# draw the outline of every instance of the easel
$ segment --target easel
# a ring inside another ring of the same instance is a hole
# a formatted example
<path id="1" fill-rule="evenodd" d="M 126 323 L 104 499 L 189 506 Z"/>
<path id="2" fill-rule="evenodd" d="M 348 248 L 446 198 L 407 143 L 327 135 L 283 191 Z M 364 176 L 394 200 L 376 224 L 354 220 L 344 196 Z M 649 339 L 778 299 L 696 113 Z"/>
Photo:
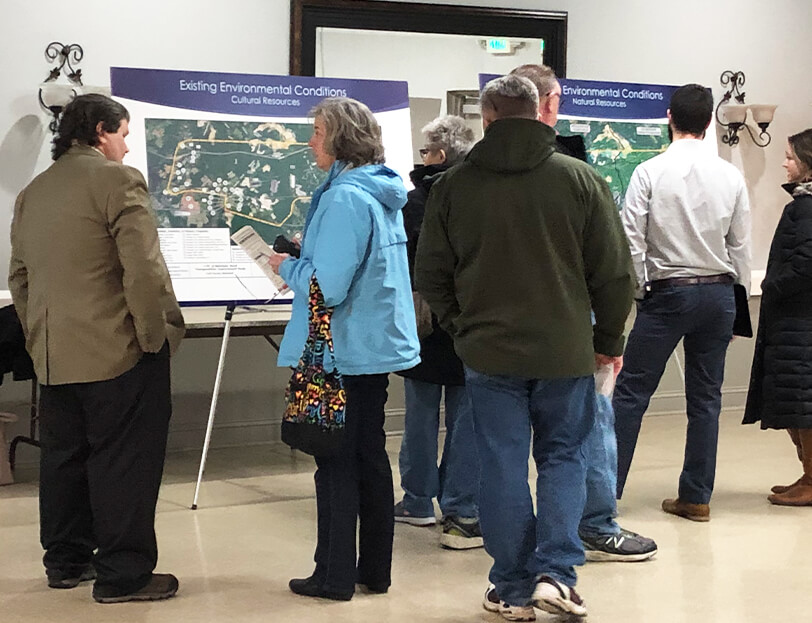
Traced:
<path id="1" fill-rule="evenodd" d="M 236 305 L 232 303 L 227 306 L 224 318 L 223 336 L 218 363 L 210 408 L 202 453 L 193 501 L 190 510 L 197 510 L 199 493 L 205 468 L 210 442 L 223 372 L 228 343 L 231 330 L 232 319 L 235 313 Z M 268 335 L 263 335 L 267 342 L 278 352 L 280 346 Z"/>

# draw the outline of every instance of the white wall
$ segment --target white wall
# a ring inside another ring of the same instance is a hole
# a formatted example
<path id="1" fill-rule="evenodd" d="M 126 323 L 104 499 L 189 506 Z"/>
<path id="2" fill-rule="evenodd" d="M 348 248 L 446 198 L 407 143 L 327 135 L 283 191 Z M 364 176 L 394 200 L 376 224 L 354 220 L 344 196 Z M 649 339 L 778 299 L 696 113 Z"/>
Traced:
<path id="1" fill-rule="evenodd" d="M 316 75 L 321 76 L 399 80 L 409 81 L 409 97 L 439 98 L 444 103 L 440 114 L 445 114 L 445 95 L 448 90 L 479 90 L 478 75 L 484 73 L 502 75 L 522 64 L 541 62 L 540 39 L 513 39 L 526 43 L 511 55 L 493 55 L 481 48 L 482 36 L 417 33 L 399 33 L 328 28 L 320 31 L 317 38 Z"/>
<path id="2" fill-rule="evenodd" d="M 775 0 L 769 4 L 752 0 L 684 0 L 678 3 L 626 0 L 600 3 L 593 0 L 513 0 L 499 5 L 514 8 L 569 11 L 568 77 L 662 83 L 698 82 L 712 87 L 719 97 L 718 75 L 727 68 L 746 72 L 748 102 L 769 101 L 780 104 L 773 127 L 774 144 L 764 150 L 752 147 L 746 137 L 736 150 L 721 149 L 747 176 L 754 212 L 755 267 L 764 266 L 773 229 L 785 200 L 779 185 L 784 180 L 781 164 L 785 136 L 812 125 L 812 85 L 806 76 L 812 45 L 808 30 L 812 22 L 812 3 L 807 0 Z M 287 0 L 165 1 L 116 2 L 89 0 L 80 2 L 3 0 L 0 39 L 2 47 L 0 110 L 0 272 L 8 265 L 8 226 L 15 194 L 39 171 L 49 164 L 45 115 L 36 101 L 36 87 L 50 70 L 42 52 L 50 41 L 77 42 L 84 47 L 83 73 L 87 84 L 106 85 L 110 65 L 281 74 L 288 72 L 289 4 Z M 257 338 L 239 338 L 230 349 L 219 422 L 225 425 L 215 435 L 214 443 L 261 439 L 274 434 L 268 426 L 268 413 L 278 413 L 286 374 L 274 368 L 273 353 Z M 176 396 L 176 415 L 173 425 L 173 447 L 194 446 L 201 438 L 218 349 L 216 340 L 188 340 L 174 363 L 173 383 Z M 26 398 L 26 384 L 6 382 L 0 389 L 0 409 Z M 732 392 L 740 396 L 747 370 L 736 368 L 725 383 Z M 443 0 L 449 4 L 492 6 L 493 0 Z M 394 407 L 400 405 L 399 381 L 393 379 Z M 747 351 L 735 357 L 737 362 L 749 360 Z M 452 63 L 453 58 L 443 57 L 437 62 Z"/>

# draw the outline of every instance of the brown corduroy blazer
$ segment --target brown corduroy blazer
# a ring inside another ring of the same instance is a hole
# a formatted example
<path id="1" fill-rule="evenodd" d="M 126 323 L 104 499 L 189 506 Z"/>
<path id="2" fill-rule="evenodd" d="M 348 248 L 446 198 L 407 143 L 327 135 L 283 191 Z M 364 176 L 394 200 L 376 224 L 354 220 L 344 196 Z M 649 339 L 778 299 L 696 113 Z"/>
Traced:
<path id="1" fill-rule="evenodd" d="M 11 229 L 11 253 L 9 287 L 26 336 L 26 344 L 40 382 L 49 385 L 110 380 L 133 368 L 145 352 L 158 352 L 167 340 L 173 353 L 184 335 L 184 323 L 159 246 L 157 230 L 145 181 L 139 170 L 108 160 L 100 151 L 85 145 L 75 145 L 28 185 L 17 197 Z"/>

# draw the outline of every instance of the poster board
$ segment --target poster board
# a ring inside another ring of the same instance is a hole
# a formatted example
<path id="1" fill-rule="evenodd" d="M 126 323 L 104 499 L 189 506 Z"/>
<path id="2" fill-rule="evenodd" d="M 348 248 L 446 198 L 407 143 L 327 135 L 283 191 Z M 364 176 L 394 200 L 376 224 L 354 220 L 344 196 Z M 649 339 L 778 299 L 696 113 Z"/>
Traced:
<path id="1" fill-rule="evenodd" d="M 631 175 L 639 164 L 665 151 L 669 144 L 667 112 L 670 98 L 678 86 L 622 82 L 566 79 L 559 79 L 562 89 L 558 120 L 555 129 L 561 135 L 581 135 L 584 139 L 589 162 L 608 183 L 618 208 L 622 208 Z M 704 144 L 716 154 L 717 148 L 714 123 L 708 129 Z M 489 81 L 500 76 L 488 74 L 479 74 L 480 89 Z"/>
<path id="2" fill-rule="evenodd" d="M 159 229 L 160 242 L 178 300 L 183 305 L 252 304 L 289 301 L 292 293 L 280 293 L 247 255 L 229 237 L 248 223 L 270 244 L 279 233 L 291 239 L 301 234 L 312 193 L 327 175 L 316 167 L 308 144 L 312 131 L 311 109 L 325 97 L 349 97 L 367 104 L 381 125 L 387 162 L 406 182 L 411 168 L 411 133 L 407 83 L 401 82 L 167 70 L 111 67 L 111 92 L 130 112 L 128 144 L 130 149 L 124 163 L 139 169 L 146 178 Z"/>

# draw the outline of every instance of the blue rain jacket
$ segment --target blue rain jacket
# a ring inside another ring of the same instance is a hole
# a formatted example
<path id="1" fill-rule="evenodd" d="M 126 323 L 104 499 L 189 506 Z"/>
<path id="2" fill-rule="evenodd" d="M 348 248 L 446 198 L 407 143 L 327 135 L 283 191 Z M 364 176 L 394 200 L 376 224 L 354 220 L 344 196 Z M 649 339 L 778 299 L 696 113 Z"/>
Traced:
<path id="1" fill-rule="evenodd" d="M 407 261 L 406 238 L 401 211 L 406 202 L 406 190 L 398 174 L 384 165 L 366 165 L 350 169 L 344 162 L 336 162 L 330 169 L 327 180 L 314 192 L 305 225 L 300 259 L 288 258 L 280 266 L 280 274 L 295 294 L 291 317 L 280 346 L 278 366 L 294 367 L 302 354 L 308 331 L 308 295 L 310 278 L 315 273 L 328 307 L 334 307 L 332 330 L 335 354 L 335 367 L 344 375 L 362 375 L 392 372 L 410 368 L 419 364 L 419 348 Z M 326 353 L 326 368 L 333 368 Z"/>

